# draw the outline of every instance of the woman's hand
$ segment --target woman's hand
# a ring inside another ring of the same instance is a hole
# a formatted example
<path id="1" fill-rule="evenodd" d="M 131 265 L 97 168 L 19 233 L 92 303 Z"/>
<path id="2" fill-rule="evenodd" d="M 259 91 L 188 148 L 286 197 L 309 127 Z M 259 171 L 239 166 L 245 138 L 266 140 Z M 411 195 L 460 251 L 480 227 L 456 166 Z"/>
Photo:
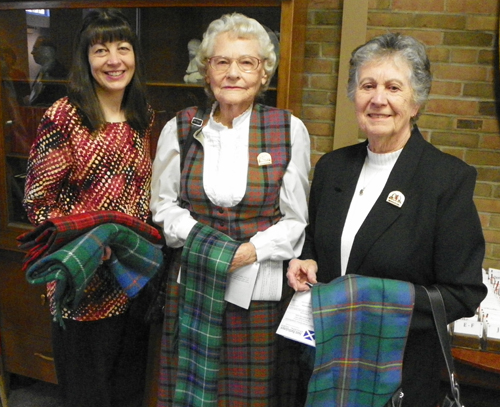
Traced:
<path id="1" fill-rule="evenodd" d="M 238 268 L 251 264 L 257 261 L 257 258 L 255 246 L 249 242 L 248 243 L 244 243 L 240 245 L 236 252 L 231 265 L 229 272 L 232 272 Z"/>
<path id="2" fill-rule="evenodd" d="M 318 269 L 316 261 L 312 260 L 306 260 L 292 259 L 289 263 L 288 269 L 287 273 L 288 285 L 296 291 L 306 291 L 311 290 L 307 283 L 313 284 L 317 283 L 316 277 L 317 269 Z"/>
<path id="3" fill-rule="evenodd" d="M 109 260 L 111 257 L 112 252 L 110 247 L 109 246 L 105 246 L 104 248 L 103 255 L 101 261 L 103 262 Z"/>

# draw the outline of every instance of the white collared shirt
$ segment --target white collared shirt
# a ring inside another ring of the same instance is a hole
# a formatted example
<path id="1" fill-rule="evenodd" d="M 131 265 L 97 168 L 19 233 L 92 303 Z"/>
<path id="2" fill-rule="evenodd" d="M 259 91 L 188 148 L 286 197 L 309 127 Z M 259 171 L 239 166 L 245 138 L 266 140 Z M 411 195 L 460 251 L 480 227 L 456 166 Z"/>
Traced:
<path id="1" fill-rule="evenodd" d="M 302 121 L 292 115 L 291 122 L 291 160 L 284 175 L 280 195 L 280 209 L 283 216 L 279 222 L 266 230 L 258 233 L 250 239 L 256 249 L 258 261 L 271 260 L 286 260 L 300 255 L 305 236 L 304 231 L 307 221 L 307 198 L 309 190 L 310 152 L 310 144 L 309 135 Z M 234 206 L 242 200 L 247 186 L 249 130 L 251 108 L 233 120 L 232 130 L 213 120 L 213 110 L 209 121 L 197 138 L 203 145 L 205 158 L 203 172 L 205 193 L 214 204 L 227 207 Z M 154 222 L 162 227 L 168 246 L 179 247 L 183 245 L 191 229 L 196 222 L 187 210 L 178 206 L 178 199 L 180 183 L 180 152 L 178 140 L 176 117 L 166 124 L 161 133 L 153 166 L 151 207 Z"/>
<path id="2" fill-rule="evenodd" d="M 217 122 L 212 118 L 203 130 L 204 162 L 204 189 L 211 202 L 221 207 L 235 207 L 243 198 L 247 185 L 248 163 L 249 133 L 250 119 L 252 106 L 233 120 L 233 127 L 229 128 Z"/>

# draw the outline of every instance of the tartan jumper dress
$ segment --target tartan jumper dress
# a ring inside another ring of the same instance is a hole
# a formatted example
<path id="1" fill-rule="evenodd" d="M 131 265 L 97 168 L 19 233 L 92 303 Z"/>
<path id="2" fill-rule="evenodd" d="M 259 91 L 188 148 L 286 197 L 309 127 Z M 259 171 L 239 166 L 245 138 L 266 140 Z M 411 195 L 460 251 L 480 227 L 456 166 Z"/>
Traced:
<path id="1" fill-rule="evenodd" d="M 181 205 L 189 209 L 196 220 L 212 227 L 239 241 L 246 242 L 259 231 L 264 230 L 278 222 L 281 217 L 279 206 L 279 196 L 282 179 L 290 159 L 291 150 L 290 139 L 290 113 L 283 110 L 255 104 L 250 121 L 249 150 L 249 164 L 246 193 L 241 202 L 232 208 L 215 206 L 206 195 L 203 186 L 203 149 L 198 141 L 193 142 L 186 157 L 181 177 Z M 283 300 L 278 302 L 266 301 L 252 302 L 248 310 L 227 303 L 223 323 L 223 343 L 221 353 L 218 387 L 218 406 L 236 407 L 241 406 L 280 407 L 285 405 L 279 395 L 284 391 L 278 388 L 281 372 L 278 348 L 281 339 L 275 333 L 283 314 L 285 305 Z M 175 389 L 177 358 L 177 341 L 176 337 L 179 287 L 176 281 L 179 263 L 170 270 L 162 343 L 158 407 L 172 406 Z M 189 108 L 177 114 L 177 125 L 181 149 L 184 139 L 189 131 L 190 122 L 197 108 Z M 270 152 L 273 162 L 268 166 L 258 166 L 257 155 L 262 152 Z"/>

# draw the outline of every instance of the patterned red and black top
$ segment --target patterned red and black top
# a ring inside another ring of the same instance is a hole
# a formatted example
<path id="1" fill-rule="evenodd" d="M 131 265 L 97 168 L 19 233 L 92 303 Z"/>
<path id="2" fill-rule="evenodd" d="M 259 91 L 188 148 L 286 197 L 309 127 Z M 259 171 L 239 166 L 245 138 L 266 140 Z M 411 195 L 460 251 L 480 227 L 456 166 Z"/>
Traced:
<path id="1" fill-rule="evenodd" d="M 150 141 L 151 126 L 142 134 L 133 129 L 125 122 L 107 124 L 102 128 L 92 133 L 84 123 L 82 116 L 67 98 L 62 98 L 53 104 L 45 113 L 38 128 L 37 136 L 31 148 L 27 171 L 24 204 L 30 221 L 36 225 L 49 218 L 100 210 L 118 211 L 146 221 L 149 211 L 151 172 Z M 87 294 L 76 310 L 64 310 L 63 317 L 83 321 L 97 320 L 122 313 L 127 309 L 128 299 L 109 273 L 98 272 L 88 286 Z M 49 298 L 53 297 L 55 283 L 48 285 Z"/>

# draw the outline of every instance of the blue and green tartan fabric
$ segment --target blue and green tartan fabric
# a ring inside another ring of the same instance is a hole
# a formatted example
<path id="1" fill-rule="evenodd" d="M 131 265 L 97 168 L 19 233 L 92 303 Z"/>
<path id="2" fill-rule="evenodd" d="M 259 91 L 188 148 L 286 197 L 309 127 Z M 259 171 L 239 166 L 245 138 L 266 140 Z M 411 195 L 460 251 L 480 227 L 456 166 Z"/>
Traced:
<path id="1" fill-rule="evenodd" d="M 62 307 L 71 308 L 76 307 L 84 296 L 87 285 L 102 262 L 104 247 L 109 246 L 112 252 L 110 260 L 105 264 L 116 278 L 119 285 L 129 297 L 134 297 L 144 286 L 163 266 L 163 254 L 160 246 L 139 235 L 129 228 L 120 224 L 106 223 L 99 226 L 76 238 L 54 252 L 40 259 L 30 266 L 26 272 L 27 281 L 32 284 L 40 284 L 57 281 L 54 298 L 56 306 L 56 318 L 62 324 L 61 313 Z"/>
<path id="2" fill-rule="evenodd" d="M 241 243 L 208 226 L 197 223 L 191 231 L 185 243 L 182 254 L 179 314 L 179 353 L 177 379 L 175 394 L 174 405 L 180 407 L 204 407 L 217 404 L 217 382 L 219 367 L 220 351 L 222 344 L 222 323 L 226 304 L 224 298 L 228 271 L 236 251 Z"/>
<path id="3" fill-rule="evenodd" d="M 316 353 L 313 373 L 308 386 L 307 407 L 383 407 L 401 384 L 403 356 L 414 304 L 414 288 L 411 283 L 395 280 L 375 278 L 350 274 L 338 278 L 327 284 L 318 284 L 312 288 L 312 303 L 316 342 Z"/>

